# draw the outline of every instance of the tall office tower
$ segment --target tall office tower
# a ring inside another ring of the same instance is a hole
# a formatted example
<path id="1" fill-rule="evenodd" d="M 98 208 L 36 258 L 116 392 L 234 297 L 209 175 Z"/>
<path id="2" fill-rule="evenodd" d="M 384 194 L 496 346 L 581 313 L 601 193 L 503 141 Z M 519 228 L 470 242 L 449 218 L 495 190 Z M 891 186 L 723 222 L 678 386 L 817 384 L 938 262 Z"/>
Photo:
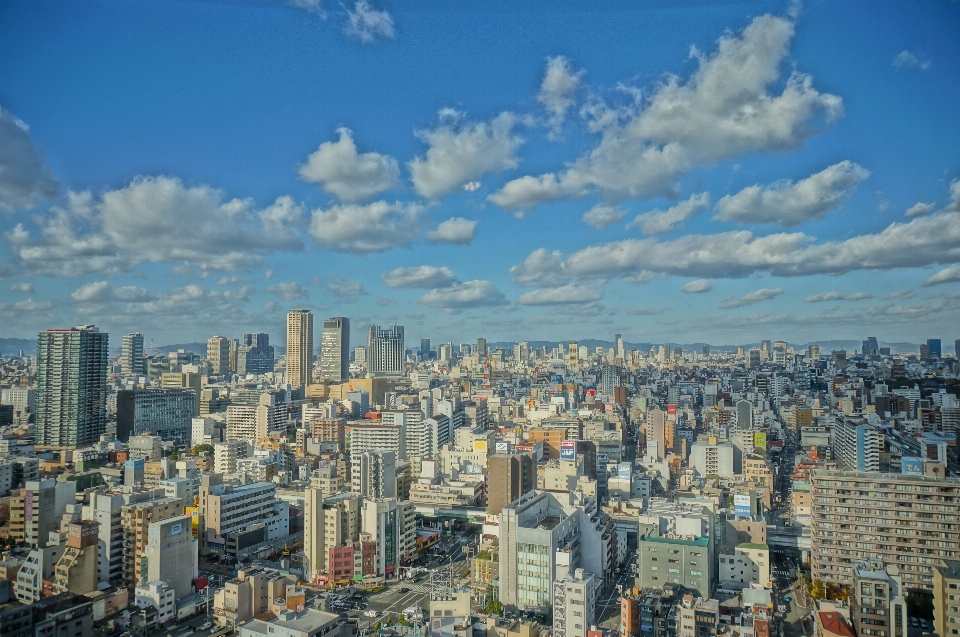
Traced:
<path id="1" fill-rule="evenodd" d="M 254 374 L 262 374 L 272 372 L 274 368 L 275 354 L 274 348 L 269 345 L 269 335 L 264 333 L 256 333 L 254 334 L 244 334 L 237 355 L 237 363 L 236 370 L 239 375 Z"/>
<path id="2" fill-rule="evenodd" d="M 345 317 L 334 317 L 324 321 L 321 336 L 321 344 L 320 363 L 321 375 L 324 380 L 335 381 L 341 381 L 349 378 L 349 355 L 350 333 L 349 319 Z"/>
<path id="3" fill-rule="evenodd" d="M 106 428 L 107 417 L 106 410 L 108 348 L 108 333 L 101 333 L 93 324 L 71 328 L 52 329 L 39 333 L 37 347 L 37 375 L 35 444 L 41 446 L 79 447 L 95 443 Z"/>
<path id="4" fill-rule="evenodd" d="M 287 316 L 286 373 L 286 382 L 295 388 L 307 386 L 312 382 L 313 352 L 313 313 L 308 310 L 302 309 L 300 310 L 291 310 Z"/>
<path id="5" fill-rule="evenodd" d="M 405 352 L 404 339 L 404 327 L 395 325 L 383 331 L 376 325 L 371 324 L 368 329 L 367 347 L 368 371 L 368 377 L 385 376 L 399 376 L 403 374 Z"/>
<path id="6" fill-rule="evenodd" d="M 366 365 L 367 361 L 367 346 L 358 346 L 354 348 L 354 362 L 359 365 Z"/>
<path id="7" fill-rule="evenodd" d="M 120 362 L 121 366 L 121 370 L 124 375 L 142 375 L 145 373 L 144 364 L 144 336 L 140 333 L 133 333 L 122 337 L 121 357 Z"/>
<path id="8" fill-rule="evenodd" d="M 960 339 L 956 339 L 955 342 L 954 358 L 960 360 Z"/>
<path id="9" fill-rule="evenodd" d="M 240 342 L 236 339 L 229 339 L 228 367 L 231 374 L 237 371 L 237 361 L 238 351 L 240 347 Z"/>
<path id="10" fill-rule="evenodd" d="M 486 354 L 487 344 L 485 338 L 478 338 L 476 346 L 477 348 L 476 354 L 479 356 L 483 356 Z M 463 347 L 461 344 L 461 349 Z"/>
<path id="11" fill-rule="evenodd" d="M 621 334 L 615 334 L 615 357 L 621 359 L 621 361 L 625 361 L 626 355 L 623 339 Z"/>
<path id="12" fill-rule="evenodd" d="M 214 336 L 208 339 L 207 346 L 207 358 L 210 364 L 213 375 L 230 375 L 230 354 L 231 340 L 222 336 Z"/>
<path id="13" fill-rule="evenodd" d="M 819 345 L 815 344 L 811 344 L 809 351 L 810 351 L 810 356 L 811 360 L 816 361 L 820 361 L 820 350 Z"/>
<path id="14" fill-rule="evenodd" d="M 498 453 L 487 458 L 488 474 L 487 514 L 499 515 L 502 509 L 536 487 L 537 477 L 536 463 L 532 454 L 528 453 L 510 454 Z"/>
<path id="15" fill-rule="evenodd" d="M 876 337 L 869 337 L 863 341 L 862 348 L 862 353 L 864 357 L 874 356 L 879 354 L 879 345 Z"/>
<path id="16" fill-rule="evenodd" d="M 760 349 L 762 354 L 763 359 L 768 359 L 772 351 L 771 344 L 771 340 L 762 340 Z"/>
<path id="17" fill-rule="evenodd" d="M 929 350 L 929 354 L 931 358 L 942 358 L 942 344 L 941 339 L 927 339 L 927 346 Z"/>
<path id="18" fill-rule="evenodd" d="M 703 346 L 702 352 L 704 357 L 709 357 L 710 355 L 710 346 L 707 344 Z"/>
<path id="19" fill-rule="evenodd" d="M 422 338 L 420 345 L 420 354 L 421 360 L 426 360 L 430 358 L 431 352 L 431 343 L 429 338 Z"/>
<path id="20" fill-rule="evenodd" d="M 670 357 L 671 347 L 671 343 L 665 343 L 662 347 L 659 353 L 659 362 L 664 363 L 668 361 Z"/>

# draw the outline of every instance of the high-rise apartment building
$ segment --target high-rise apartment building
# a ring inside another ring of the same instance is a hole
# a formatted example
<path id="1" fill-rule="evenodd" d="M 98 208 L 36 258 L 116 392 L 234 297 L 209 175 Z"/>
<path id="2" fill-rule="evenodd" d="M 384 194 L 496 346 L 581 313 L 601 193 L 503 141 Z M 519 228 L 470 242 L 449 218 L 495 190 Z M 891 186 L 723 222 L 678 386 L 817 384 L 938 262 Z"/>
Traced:
<path id="1" fill-rule="evenodd" d="M 122 337 L 121 356 L 120 361 L 121 371 L 124 375 L 137 376 L 145 374 L 144 357 L 144 336 L 140 333 L 132 333 Z"/>
<path id="2" fill-rule="evenodd" d="M 942 564 L 935 568 L 933 601 L 934 613 L 933 632 L 937 635 L 948 637 L 960 635 L 960 591 L 960 561 L 952 560 L 943 560 Z"/>
<path id="3" fill-rule="evenodd" d="M 321 336 L 320 368 L 322 380 L 333 381 L 341 381 L 349 378 L 349 360 L 350 328 L 349 319 L 345 317 L 334 317 L 324 321 Z"/>
<path id="4" fill-rule="evenodd" d="M 300 310 L 291 310 L 287 316 L 286 373 L 286 380 L 293 388 L 304 387 L 312 383 L 313 357 L 313 313 L 308 310 L 302 309 Z"/>
<path id="5" fill-rule="evenodd" d="M 960 518 L 960 478 L 934 478 L 918 475 L 822 470 L 813 470 L 810 475 L 812 558 L 812 578 L 852 587 L 854 566 L 857 561 L 876 560 L 897 565 L 905 596 L 912 590 L 932 592 L 935 568 L 941 559 L 953 559 L 960 554 L 960 532 L 952 522 Z"/>
<path id="6" fill-rule="evenodd" d="M 403 374 L 405 356 L 404 327 L 395 325 L 387 329 L 382 329 L 375 325 L 370 325 L 368 329 L 367 348 L 367 362 L 368 376 L 399 376 Z"/>
<path id="7" fill-rule="evenodd" d="M 517 453 L 515 454 L 498 454 L 487 457 L 488 490 L 487 497 L 487 514 L 498 515 L 503 508 L 523 495 L 535 489 L 537 480 L 536 463 L 532 454 L 528 453 Z"/>
<path id="8" fill-rule="evenodd" d="M 249 333 L 244 334 L 236 356 L 236 370 L 239 375 L 254 374 L 265 374 L 273 371 L 274 367 L 275 354 L 273 346 L 269 346 L 269 335 L 265 333 Z"/>
<path id="9" fill-rule="evenodd" d="M 907 637 L 908 633 L 906 602 L 902 594 L 900 578 L 888 573 L 883 562 L 877 561 L 871 563 L 864 561 L 853 567 L 853 599 L 851 605 L 851 623 L 855 634 L 864 636 L 877 635 L 882 631 L 885 637 Z"/>
<path id="10" fill-rule="evenodd" d="M 350 458 L 351 462 L 351 491 L 365 498 L 392 498 L 397 497 L 396 488 L 397 481 L 395 452 L 391 451 L 376 451 L 370 450 L 362 453 L 352 453 Z"/>
<path id="11" fill-rule="evenodd" d="M 73 448 L 93 444 L 106 429 L 107 416 L 106 410 L 108 345 L 108 334 L 101 332 L 93 325 L 61 329 L 51 329 L 38 335 L 37 352 L 37 376 L 35 441 L 37 446 L 69 447 Z"/>
<path id="12" fill-rule="evenodd" d="M 207 358 L 210 364 L 212 373 L 218 376 L 229 375 L 231 371 L 230 364 L 230 357 L 231 339 L 221 336 L 214 336 L 208 339 L 207 346 Z"/>

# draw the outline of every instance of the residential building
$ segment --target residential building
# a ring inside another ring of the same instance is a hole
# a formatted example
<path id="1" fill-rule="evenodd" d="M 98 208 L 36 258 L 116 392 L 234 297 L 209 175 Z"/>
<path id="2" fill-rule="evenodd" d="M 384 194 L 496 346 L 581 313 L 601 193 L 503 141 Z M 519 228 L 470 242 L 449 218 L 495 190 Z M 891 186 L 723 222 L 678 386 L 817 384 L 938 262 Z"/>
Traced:
<path id="1" fill-rule="evenodd" d="M 872 635 L 888 637 L 908 637 L 908 618 L 907 607 L 898 577 L 891 575 L 885 570 L 886 566 L 882 561 L 862 561 L 853 566 L 853 598 L 851 602 L 851 626 L 857 635 L 866 636 Z"/>
<path id="2" fill-rule="evenodd" d="M 27 480 L 23 489 L 11 496 L 10 503 L 10 513 L 9 536 L 21 543 L 31 547 L 40 548 L 47 546 L 49 540 L 50 532 L 59 530 L 59 522 L 66 510 L 66 505 L 74 503 L 77 483 L 73 481 L 60 482 L 50 478 L 39 481 Z"/>
<path id="3" fill-rule="evenodd" d="M 324 499 L 319 489 L 308 488 L 305 493 L 304 522 L 304 571 L 308 576 L 308 582 L 336 580 L 331 559 L 335 562 L 338 550 L 352 546 L 360 539 L 362 498 L 355 494 L 336 494 Z"/>
<path id="4" fill-rule="evenodd" d="M 719 601 L 715 599 L 709 599 L 688 594 L 683 596 L 677 606 L 677 637 L 710 637 L 718 634 L 719 623 Z"/>
<path id="5" fill-rule="evenodd" d="M 718 575 L 721 585 L 730 590 L 739 590 L 749 586 L 754 583 L 764 586 L 772 586 L 770 552 L 767 544 L 741 543 L 731 551 L 720 552 L 719 560 Z"/>
<path id="6" fill-rule="evenodd" d="M 39 447 L 56 447 L 75 448 L 94 444 L 106 429 L 107 417 L 106 408 L 107 380 L 108 334 L 100 332 L 93 324 L 71 328 L 52 329 L 39 333 L 37 345 L 37 362 L 35 443 Z"/>
<path id="7" fill-rule="evenodd" d="M 204 516 L 205 528 L 199 531 L 205 533 L 208 547 L 215 551 L 223 551 L 226 547 L 226 536 L 259 525 L 264 529 L 263 534 L 264 540 L 273 540 L 289 535 L 289 504 L 276 500 L 276 485 L 271 482 L 260 482 L 238 486 L 212 485 L 207 500 Z"/>
<path id="8" fill-rule="evenodd" d="M 213 336 L 208 339 L 207 344 L 207 358 L 213 375 L 220 376 L 229 376 L 231 372 L 230 361 L 231 339 L 221 336 Z"/>
<path id="9" fill-rule="evenodd" d="M 521 453 L 503 454 L 497 453 L 486 458 L 488 483 L 487 488 L 487 513 L 491 515 L 499 515 L 502 509 L 525 494 L 535 489 L 537 485 L 537 472 L 536 463 L 531 453 Z"/>
<path id="10" fill-rule="evenodd" d="M 689 464 L 702 476 L 716 476 L 722 478 L 729 478 L 740 473 L 738 460 L 740 455 L 738 450 L 731 442 L 719 442 L 713 440 L 709 441 L 697 441 L 691 446 Z"/>
<path id="11" fill-rule="evenodd" d="M 368 376 L 375 377 L 379 376 L 398 377 L 403 375 L 405 358 L 404 327 L 395 325 L 387 329 L 382 329 L 376 325 L 372 324 L 368 327 L 366 359 L 367 363 Z"/>
<path id="12" fill-rule="evenodd" d="M 17 598 L 21 603 L 29 604 L 40 600 L 44 593 L 45 581 L 49 582 L 53 577 L 55 567 L 66 548 L 66 544 L 52 544 L 41 548 L 36 548 L 30 551 L 26 559 L 17 573 L 15 592 Z"/>
<path id="13" fill-rule="evenodd" d="M 99 523 L 94 521 L 81 521 L 68 524 L 65 550 L 57 562 L 54 572 L 54 578 L 51 590 L 55 594 L 67 592 L 82 594 L 90 593 L 98 589 L 98 539 Z"/>
<path id="14" fill-rule="evenodd" d="M 145 374 L 144 353 L 144 338 L 142 333 L 134 333 L 122 336 L 120 364 L 121 368 L 121 373 L 126 376 L 141 376 Z"/>
<path id="15" fill-rule="evenodd" d="M 345 317 L 334 317 L 324 321 L 321 336 L 320 366 L 321 378 L 326 381 L 340 382 L 349 378 L 349 358 L 350 332 L 349 319 Z"/>
<path id="16" fill-rule="evenodd" d="M 880 453 L 883 447 L 882 433 L 873 425 L 868 423 L 862 418 L 845 416 L 841 414 L 837 416 L 837 421 L 834 430 L 834 456 L 840 469 L 851 471 L 877 472 L 880 468 Z"/>
<path id="17" fill-rule="evenodd" d="M 960 635 L 960 561 L 954 560 L 943 560 L 942 565 L 935 567 L 934 576 L 933 609 L 934 613 L 933 632 L 943 637 L 948 637 Z"/>
<path id="18" fill-rule="evenodd" d="M 239 460 L 247 457 L 250 450 L 249 444 L 243 440 L 229 440 L 222 443 L 218 443 L 214 445 L 214 472 L 220 474 L 228 474 L 236 472 L 238 459 Z"/>
<path id="19" fill-rule="evenodd" d="M 339 615 L 315 609 L 305 609 L 300 611 L 289 610 L 281 611 L 275 618 L 268 621 L 259 619 L 254 619 L 240 627 L 240 637 L 304 637 L 322 637 L 326 636 L 335 637 L 340 633 L 340 619 Z"/>
<path id="20" fill-rule="evenodd" d="M 99 524 L 98 533 L 98 574 L 99 582 L 115 585 L 121 585 L 123 580 L 123 543 L 124 533 L 121 516 L 121 510 L 125 502 L 124 495 L 117 493 L 94 492 L 90 494 L 89 504 L 83 506 L 81 515 L 83 520 L 94 520 Z"/>
<path id="21" fill-rule="evenodd" d="M 406 429 L 403 423 L 396 425 L 371 422 L 353 425 L 351 429 L 350 455 L 362 453 L 369 450 L 380 451 L 393 451 L 396 459 L 406 459 L 407 442 L 406 437 Z"/>
<path id="22" fill-rule="evenodd" d="M 121 523 L 123 530 L 123 583 L 129 590 L 134 590 L 136 586 L 145 584 L 149 581 L 147 553 L 150 537 L 150 526 L 153 522 L 184 514 L 184 501 L 176 498 L 158 498 L 124 505 L 121 509 Z"/>
<path id="23" fill-rule="evenodd" d="M 391 498 L 363 500 L 361 511 L 361 539 L 375 542 L 377 546 L 375 572 L 377 576 L 391 577 L 399 572 L 399 566 L 413 555 L 416 545 L 415 507 L 412 503 Z"/>
<path id="24" fill-rule="evenodd" d="M 596 624 L 596 603 L 601 584 L 601 578 L 578 567 L 572 575 L 553 582 L 553 626 L 552 637 L 588 637 L 588 633 Z"/>
<path id="25" fill-rule="evenodd" d="M 291 310 L 287 316 L 287 336 L 285 360 L 286 364 L 286 381 L 294 388 L 304 387 L 313 382 L 313 315 L 311 311 L 304 309 L 299 310 Z"/>
<path id="26" fill-rule="evenodd" d="M 396 488 L 397 480 L 395 464 L 396 460 L 394 451 L 378 451 L 371 450 L 360 453 L 352 453 L 350 457 L 351 465 L 351 491 L 365 498 L 379 499 L 397 497 Z"/>
<path id="27" fill-rule="evenodd" d="M 812 510 L 811 517 L 812 577 L 830 583 L 852 587 L 855 561 L 881 558 L 885 563 L 897 564 L 904 591 L 920 590 L 932 593 L 936 562 L 927 563 L 917 558 L 935 560 L 960 556 L 960 532 L 950 521 L 960 518 L 960 478 L 935 478 L 919 475 L 815 470 L 810 473 Z"/>

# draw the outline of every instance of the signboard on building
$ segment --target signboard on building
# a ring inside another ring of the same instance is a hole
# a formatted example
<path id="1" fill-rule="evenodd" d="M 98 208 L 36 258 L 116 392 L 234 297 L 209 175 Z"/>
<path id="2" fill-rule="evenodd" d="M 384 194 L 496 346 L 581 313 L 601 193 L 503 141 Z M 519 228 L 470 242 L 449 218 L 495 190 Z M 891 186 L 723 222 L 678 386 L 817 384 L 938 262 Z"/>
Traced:
<path id="1" fill-rule="evenodd" d="M 576 457 L 576 441 L 560 441 L 560 460 L 574 460 Z"/>
<path id="2" fill-rule="evenodd" d="M 495 446 L 496 453 L 510 453 L 510 443 L 506 441 L 498 441 Z"/>
<path id="3" fill-rule="evenodd" d="M 753 443 L 755 448 L 766 449 L 767 445 L 767 434 L 764 432 L 755 432 L 753 437 L 754 437 Z"/>
<path id="4" fill-rule="evenodd" d="M 734 513 L 739 517 L 750 517 L 752 513 L 751 501 L 751 497 L 749 494 L 737 493 L 733 495 L 734 505 Z"/>
<path id="5" fill-rule="evenodd" d="M 170 531 L 171 536 L 175 535 L 179 535 L 182 531 L 182 524 L 180 523 L 176 523 L 171 526 Z"/>
<path id="6" fill-rule="evenodd" d="M 622 480 L 630 480 L 632 477 L 632 463 L 626 462 L 618 463 L 617 468 L 618 478 Z"/>
<path id="7" fill-rule="evenodd" d="M 909 457 L 905 456 L 901 458 L 901 473 L 913 475 L 922 475 L 923 473 L 922 459 L 918 457 Z"/>
<path id="8" fill-rule="evenodd" d="M 478 439 L 474 441 L 474 452 L 487 452 L 487 439 Z"/>
<path id="9" fill-rule="evenodd" d="M 675 416 L 677 413 L 677 406 L 674 404 L 668 404 L 667 407 L 667 414 L 670 415 Z"/>
<path id="10" fill-rule="evenodd" d="M 185 507 L 184 513 L 191 516 L 192 524 L 192 534 L 194 538 L 198 538 L 199 530 L 199 507 Z"/>

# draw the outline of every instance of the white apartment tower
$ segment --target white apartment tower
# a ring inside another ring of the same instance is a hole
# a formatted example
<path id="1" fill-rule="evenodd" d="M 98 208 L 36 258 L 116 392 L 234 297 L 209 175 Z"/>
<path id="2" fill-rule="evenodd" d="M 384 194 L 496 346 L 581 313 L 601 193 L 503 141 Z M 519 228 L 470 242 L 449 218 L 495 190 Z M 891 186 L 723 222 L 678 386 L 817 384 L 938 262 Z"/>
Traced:
<path id="1" fill-rule="evenodd" d="M 350 332 L 349 319 L 345 317 L 334 317 L 324 321 L 321 337 L 320 369 L 323 380 L 332 381 L 341 381 L 349 378 L 349 354 Z"/>
<path id="2" fill-rule="evenodd" d="M 129 376 L 138 376 L 144 374 L 144 336 L 140 333 L 134 333 L 122 336 L 121 357 L 120 361 L 122 374 Z"/>
<path id="3" fill-rule="evenodd" d="M 381 376 L 400 376 L 403 372 L 405 355 L 404 334 L 404 327 L 395 325 L 387 329 L 381 329 L 376 325 L 370 325 L 368 329 L 367 348 L 367 361 L 368 375 L 372 377 Z"/>
<path id="4" fill-rule="evenodd" d="M 303 309 L 299 310 L 291 310 L 287 316 L 286 374 L 286 381 L 294 388 L 303 387 L 310 384 L 312 380 L 313 354 L 313 313 L 308 310 Z"/>

